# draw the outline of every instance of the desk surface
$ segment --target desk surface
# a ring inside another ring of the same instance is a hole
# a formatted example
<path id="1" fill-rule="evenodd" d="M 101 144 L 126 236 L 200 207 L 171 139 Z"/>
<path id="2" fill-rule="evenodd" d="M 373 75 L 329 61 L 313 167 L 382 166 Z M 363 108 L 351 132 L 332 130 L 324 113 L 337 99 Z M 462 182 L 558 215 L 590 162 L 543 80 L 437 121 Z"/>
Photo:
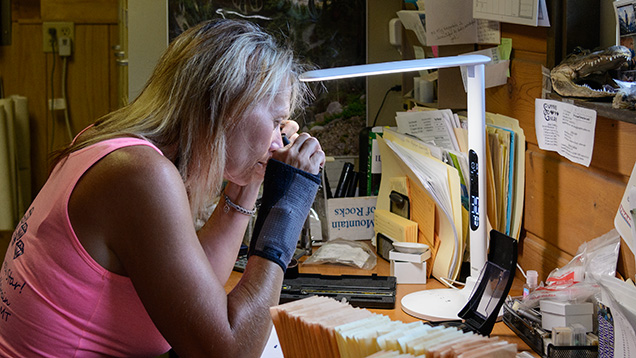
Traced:
<path id="1" fill-rule="evenodd" d="M 383 276 L 390 276 L 390 264 L 385 260 L 379 258 L 376 267 L 371 270 L 363 270 L 348 266 L 331 264 L 315 265 L 303 265 L 302 262 L 306 258 L 301 258 L 300 273 L 313 273 L 327 275 L 370 275 L 374 273 Z M 398 320 L 406 323 L 416 321 L 421 319 L 409 315 L 402 310 L 400 304 L 402 297 L 410 293 L 428 289 L 446 288 L 443 284 L 431 277 L 426 284 L 397 284 L 396 305 L 394 309 L 368 309 L 372 312 L 385 315 L 394 320 Z M 496 336 L 511 343 L 516 343 L 519 351 L 527 351 L 536 357 L 540 357 L 529 348 L 527 344 L 506 326 L 504 322 L 496 322 L 491 336 Z M 240 280 L 241 274 L 233 271 L 226 286 L 226 291 L 229 291 Z M 515 278 L 510 294 L 513 296 L 521 295 L 523 283 Z"/>

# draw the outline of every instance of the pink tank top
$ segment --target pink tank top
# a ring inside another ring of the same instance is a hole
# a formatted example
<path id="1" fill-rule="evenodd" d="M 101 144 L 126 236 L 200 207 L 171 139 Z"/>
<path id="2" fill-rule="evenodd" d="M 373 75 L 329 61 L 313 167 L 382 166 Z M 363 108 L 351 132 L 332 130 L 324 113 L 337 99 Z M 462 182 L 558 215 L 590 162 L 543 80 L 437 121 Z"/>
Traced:
<path id="1" fill-rule="evenodd" d="M 52 357 L 155 356 L 166 352 L 170 347 L 154 325 L 142 304 L 129 278 L 109 272 L 90 257 L 77 238 L 71 226 L 68 214 L 68 203 L 71 194 L 81 176 L 96 162 L 116 149 L 136 145 L 146 145 L 162 152 L 146 140 L 130 138 L 118 138 L 98 143 L 75 152 L 53 170 L 49 178 L 13 233 L 0 273 L 0 355 L 10 357 Z"/>

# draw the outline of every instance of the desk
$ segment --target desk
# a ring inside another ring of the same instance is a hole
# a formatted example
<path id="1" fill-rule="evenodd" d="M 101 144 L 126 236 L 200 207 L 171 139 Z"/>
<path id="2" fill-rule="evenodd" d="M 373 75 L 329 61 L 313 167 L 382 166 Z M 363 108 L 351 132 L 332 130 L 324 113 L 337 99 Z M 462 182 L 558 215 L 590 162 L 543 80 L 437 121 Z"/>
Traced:
<path id="1" fill-rule="evenodd" d="M 327 275 L 370 275 L 374 273 L 383 276 L 390 276 L 390 266 L 389 262 L 379 257 L 376 267 L 371 270 L 363 270 L 347 266 L 331 264 L 315 265 L 303 265 L 302 263 L 306 257 L 300 259 L 300 273 L 311 273 Z M 392 320 L 402 321 L 406 323 L 421 320 L 409 315 L 401 309 L 400 304 L 402 297 L 410 293 L 428 289 L 434 289 L 447 287 L 433 278 L 430 278 L 426 284 L 398 284 L 396 294 L 396 304 L 394 309 L 368 309 L 369 311 L 387 316 Z M 504 322 L 496 322 L 491 336 L 496 336 L 508 342 L 517 344 L 518 351 L 528 351 L 535 357 L 540 357 L 536 353 L 529 348 L 527 344 L 506 326 Z M 228 293 L 236 284 L 240 280 L 241 274 L 233 271 L 225 287 Z M 510 292 L 513 296 L 521 295 L 523 283 L 516 277 Z"/>

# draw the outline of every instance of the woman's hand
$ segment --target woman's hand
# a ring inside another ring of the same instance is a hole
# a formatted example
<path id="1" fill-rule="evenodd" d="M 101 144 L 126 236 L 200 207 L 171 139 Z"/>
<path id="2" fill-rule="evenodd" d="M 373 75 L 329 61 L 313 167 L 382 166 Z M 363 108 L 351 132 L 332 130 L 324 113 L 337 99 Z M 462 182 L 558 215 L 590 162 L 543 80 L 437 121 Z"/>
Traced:
<path id="1" fill-rule="evenodd" d="M 288 145 L 275 151 L 272 157 L 273 158 L 307 172 L 314 174 L 318 174 L 320 170 L 323 166 L 325 161 L 325 155 L 317 139 L 306 133 L 303 133 L 299 135 L 294 132 L 289 138 L 291 143 Z"/>
<path id="2" fill-rule="evenodd" d="M 299 125 L 296 121 L 290 120 L 284 120 L 281 124 L 281 135 L 285 135 L 290 142 L 293 142 L 298 136 Z"/>

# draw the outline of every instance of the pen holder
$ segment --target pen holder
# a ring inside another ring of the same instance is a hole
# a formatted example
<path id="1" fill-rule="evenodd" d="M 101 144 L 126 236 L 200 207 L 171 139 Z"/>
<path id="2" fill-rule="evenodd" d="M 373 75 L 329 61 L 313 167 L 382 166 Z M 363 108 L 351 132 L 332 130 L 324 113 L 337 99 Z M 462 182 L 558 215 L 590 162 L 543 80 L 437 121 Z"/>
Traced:
<path id="1" fill-rule="evenodd" d="M 299 242 L 299 246 L 300 250 L 303 254 L 308 256 L 312 254 L 312 238 L 310 225 L 311 223 L 311 212 L 307 217 L 303 225 Z"/>
<path id="2" fill-rule="evenodd" d="M 317 194 L 313 203 L 312 208 L 316 215 L 319 222 L 320 234 L 320 241 L 329 241 L 329 229 L 327 215 L 327 197 L 326 188 L 328 188 L 327 180 L 325 174 L 324 169 L 321 173 L 321 177 L 322 183 L 319 188 Z"/>
<path id="3" fill-rule="evenodd" d="M 328 178 L 325 172 L 329 171 L 330 163 L 327 163 L 322 173 L 322 184 L 319 188 L 312 207 L 316 214 L 320 223 L 320 241 L 325 242 L 339 238 L 351 240 L 369 240 L 375 236 L 373 229 L 373 221 L 375 208 L 377 200 L 376 196 L 332 198 L 329 192 Z M 317 241 L 318 233 L 317 225 L 312 227 L 313 237 L 313 241 Z"/>

